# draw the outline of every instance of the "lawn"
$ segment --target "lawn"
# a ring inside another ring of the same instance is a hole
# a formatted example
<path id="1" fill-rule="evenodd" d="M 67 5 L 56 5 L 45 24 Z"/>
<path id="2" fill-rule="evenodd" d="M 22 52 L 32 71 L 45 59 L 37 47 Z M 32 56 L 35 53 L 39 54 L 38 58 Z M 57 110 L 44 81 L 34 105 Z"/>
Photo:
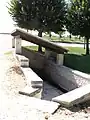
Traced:
<path id="1" fill-rule="evenodd" d="M 25 46 L 26 49 L 35 50 L 33 51 L 38 51 L 38 46 Z M 43 53 L 45 50 L 46 49 L 42 47 Z"/>
<path id="2" fill-rule="evenodd" d="M 85 54 L 85 49 L 78 47 L 63 47 L 66 48 L 69 50 L 69 53 L 78 54 Z M 38 51 L 38 46 L 25 46 L 25 48 L 36 51 Z M 44 53 L 45 50 L 44 47 L 43 49 L 42 47 Z"/>
<path id="3" fill-rule="evenodd" d="M 64 60 L 64 65 L 77 70 L 87 73 L 90 73 L 90 55 L 87 55 L 86 57 L 84 48 L 76 47 L 65 47 L 69 49 L 69 51 L 66 55 L 65 53 Z M 28 46 L 25 48 L 30 49 L 37 51 L 38 49 L 38 47 L 36 46 Z M 44 48 L 43 51 L 45 50 Z"/>
<path id="4" fill-rule="evenodd" d="M 84 42 L 83 38 L 81 39 L 80 39 L 76 37 L 72 37 L 71 39 L 68 37 L 60 37 L 62 38 L 55 36 L 51 36 L 51 39 L 48 35 L 44 35 L 43 38 L 48 39 L 49 41 L 53 41 L 57 42 L 55 41 L 68 42 L 77 42 L 81 43 L 79 42 L 83 43 Z"/>
<path id="5" fill-rule="evenodd" d="M 70 51 L 67 53 L 73 54 L 77 54 L 82 55 L 80 54 L 85 54 L 85 49 L 82 47 L 64 47 L 66 48 Z"/>
<path id="6" fill-rule="evenodd" d="M 72 54 L 65 54 L 64 61 L 64 65 L 77 70 L 87 73 L 90 73 L 90 55 L 84 56 L 86 55 Z"/>
<path id="7" fill-rule="evenodd" d="M 86 73 L 90 73 L 90 55 L 85 55 L 85 49 L 77 47 L 68 47 L 69 51 L 69 53 L 67 54 L 65 54 L 64 59 L 64 65 L 69 67 L 80 71 Z"/>

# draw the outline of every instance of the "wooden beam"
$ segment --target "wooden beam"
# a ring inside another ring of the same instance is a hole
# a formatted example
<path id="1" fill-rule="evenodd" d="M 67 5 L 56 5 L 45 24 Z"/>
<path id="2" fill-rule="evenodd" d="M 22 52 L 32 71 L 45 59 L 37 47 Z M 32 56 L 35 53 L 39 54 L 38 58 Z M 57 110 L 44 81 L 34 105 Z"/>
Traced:
<path id="1" fill-rule="evenodd" d="M 48 41 L 40 37 L 36 36 L 33 35 L 22 30 L 17 29 L 15 30 L 11 33 L 12 36 L 16 36 L 20 35 L 20 39 L 21 37 L 22 39 L 27 41 L 30 42 L 35 43 L 33 44 L 41 45 L 41 46 L 51 50 L 55 52 L 60 53 L 68 52 L 68 50 L 60 46 L 55 44 L 55 43 Z"/>

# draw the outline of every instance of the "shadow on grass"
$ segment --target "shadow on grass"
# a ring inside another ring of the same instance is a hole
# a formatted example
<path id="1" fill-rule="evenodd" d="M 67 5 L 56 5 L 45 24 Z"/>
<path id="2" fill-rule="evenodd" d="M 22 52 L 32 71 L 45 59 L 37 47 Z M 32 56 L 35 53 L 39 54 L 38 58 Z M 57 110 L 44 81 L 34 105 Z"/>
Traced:
<path id="1" fill-rule="evenodd" d="M 64 61 L 64 65 L 73 69 L 81 71 L 81 72 L 90 73 L 90 55 L 84 55 L 70 54 L 65 54 Z"/>

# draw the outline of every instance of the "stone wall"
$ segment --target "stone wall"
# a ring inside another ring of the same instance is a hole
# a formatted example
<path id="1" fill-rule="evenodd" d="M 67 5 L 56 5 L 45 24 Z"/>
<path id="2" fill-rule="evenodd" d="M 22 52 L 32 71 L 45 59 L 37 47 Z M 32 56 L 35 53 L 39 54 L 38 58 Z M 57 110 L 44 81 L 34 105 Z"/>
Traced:
<path id="1" fill-rule="evenodd" d="M 26 49 L 27 48 L 22 48 L 22 54 L 28 58 L 29 58 L 30 62 L 31 63 L 29 63 L 31 68 L 33 68 L 41 70 L 43 68 L 44 64 L 44 55 L 40 53 Z"/>
<path id="2" fill-rule="evenodd" d="M 51 77 L 52 81 L 53 81 L 57 84 L 62 88 L 66 90 L 67 91 L 69 91 L 84 85 L 90 83 L 90 78 L 85 78 L 87 77 L 83 75 L 83 76 L 80 74 L 79 75 L 77 70 L 77 73 L 73 71 L 76 71 L 74 70 L 73 70 L 67 67 L 58 65 L 50 61 L 46 61 L 44 68 L 45 73 Z M 80 73 L 82 72 L 78 72 Z"/>
<path id="3" fill-rule="evenodd" d="M 88 75 L 83 73 L 75 70 L 73 70 L 67 67 L 60 65 L 56 64 L 54 61 L 50 60 L 47 59 L 44 54 L 43 54 L 36 52 L 28 50 L 24 48 L 22 50 L 22 54 L 29 58 L 30 60 L 30 67 L 38 69 L 43 71 L 45 74 L 46 79 L 48 80 L 48 75 L 54 83 L 58 84 L 58 86 L 59 86 L 67 91 L 69 91 L 84 85 L 90 83 L 90 77 L 85 77 L 90 75 Z"/>

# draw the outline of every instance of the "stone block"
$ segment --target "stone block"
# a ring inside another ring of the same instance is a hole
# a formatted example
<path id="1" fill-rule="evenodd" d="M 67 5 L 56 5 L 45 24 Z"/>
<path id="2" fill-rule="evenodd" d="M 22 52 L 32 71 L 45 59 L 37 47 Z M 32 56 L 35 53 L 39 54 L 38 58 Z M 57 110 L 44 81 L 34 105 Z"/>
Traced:
<path id="1" fill-rule="evenodd" d="M 27 83 L 28 85 L 33 87 L 36 88 L 42 88 L 43 86 L 43 80 L 30 68 L 23 68 L 21 67 L 22 70 L 24 74 L 27 81 Z"/>
<path id="2" fill-rule="evenodd" d="M 88 100 L 90 100 L 90 84 L 84 86 L 83 87 L 77 88 L 71 91 L 59 96 L 52 99 L 54 102 L 57 102 L 65 106 L 69 107 L 74 105 L 77 104 L 84 102 Z"/>
<path id="3" fill-rule="evenodd" d="M 63 65 L 64 59 L 64 54 L 57 54 L 57 59 L 56 63 L 59 65 Z"/>
<path id="4" fill-rule="evenodd" d="M 41 98 L 42 96 L 42 90 L 39 88 L 33 88 L 29 86 L 26 86 L 23 90 L 19 91 L 20 94 L 30 96 L 28 97 L 32 97 Z"/>
<path id="5" fill-rule="evenodd" d="M 16 54 L 16 58 L 17 58 L 19 62 L 21 67 L 29 67 L 29 59 L 22 55 Z"/>

